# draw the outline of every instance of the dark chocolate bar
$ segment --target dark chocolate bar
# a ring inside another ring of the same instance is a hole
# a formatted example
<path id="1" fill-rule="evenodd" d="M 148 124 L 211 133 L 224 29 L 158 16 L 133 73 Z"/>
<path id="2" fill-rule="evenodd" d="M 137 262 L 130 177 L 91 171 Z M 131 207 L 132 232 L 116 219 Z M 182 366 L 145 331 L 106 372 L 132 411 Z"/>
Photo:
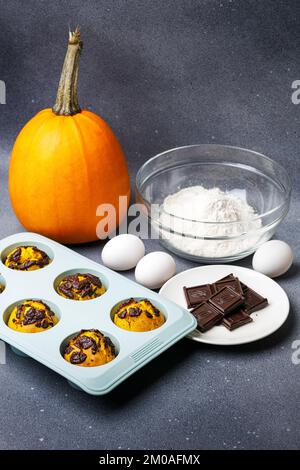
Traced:
<path id="1" fill-rule="evenodd" d="M 229 287 L 225 287 L 210 297 L 209 302 L 213 305 L 225 315 L 229 314 L 231 312 L 243 304 L 244 298 Z"/>
<path id="2" fill-rule="evenodd" d="M 231 331 L 232 331 L 244 325 L 253 321 L 251 317 L 241 308 L 238 310 L 233 312 L 225 317 L 223 317 L 222 323 L 225 327 Z"/>
<path id="3" fill-rule="evenodd" d="M 248 287 L 244 292 L 244 308 L 245 312 L 249 314 L 249 315 L 257 311 L 262 309 L 268 305 L 268 300 L 260 295 L 256 292 L 250 288 Z"/>
<path id="4" fill-rule="evenodd" d="M 185 287 L 183 288 L 187 304 L 187 307 L 190 308 L 194 307 L 209 299 L 215 292 L 214 286 L 210 284 L 205 284 L 203 285 L 196 286 L 190 287 Z"/>
<path id="5" fill-rule="evenodd" d="M 194 309 L 191 312 L 197 320 L 198 328 L 201 332 L 206 332 L 219 322 L 223 317 L 222 313 L 212 305 L 207 302 L 203 302 L 203 303 L 199 305 Z"/>

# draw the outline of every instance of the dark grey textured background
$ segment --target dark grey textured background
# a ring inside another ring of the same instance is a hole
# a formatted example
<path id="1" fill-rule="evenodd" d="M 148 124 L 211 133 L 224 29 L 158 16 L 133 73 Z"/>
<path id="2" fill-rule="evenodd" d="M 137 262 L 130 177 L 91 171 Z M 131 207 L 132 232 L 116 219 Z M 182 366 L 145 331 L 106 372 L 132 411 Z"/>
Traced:
<path id="1" fill-rule="evenodd" d="M 0 107 L 0 150 L 1 154 L 0 183 L 0 237 L 22 230 L 12 213 L 7 193 L 7 167 L 12 143 L 21 126 L 40 109 L 53 104 L 65 50 L 68 25 L 81 24 L 84 43 L 80 76 L 80 102 L 83 107 L 89 107 L 108 121 L 119 137 L 127 155 L 131 175 L 133 180 L 137 169 L 149 156 L 173 146 L 195 143 L 213 142 L 244 146 L 263 152 L 284 164 L 293 178 L 294 190 L 290 213 L 278 233 L 278 237 L 290 242 L 295 250 L 295 264 L 290 273 L 279 281 L 289 294 L 292 310 L 286 325 L 274 335 L 256 344 L 233 348 L 215 348 L 184 340 L 142 370 L 108 396 L 97 398 L 72 390 L 62 378 L 32 360 L 18 358 L 7 350 L 7 364 L 0 367 L 0 449 L 149 448 L 192 449 L 299 448 L 300 390 L 300 368 L 291 363 L 292 341 L 300 337 L 299 310 L 300 306 L 299 271 L 299 187 L 300 167 L 298 135 L 300 108 L 291 103 L 291 82 L 300 78 L 300 6 L 298 0 L 192 0 L 28 1 L 0 0 L 0 78 L 7 84 L 7 104 Z M 99 261 L 101 243 L 76 248 L 79 252 Z M 178 259 L 178 271 L 194 265 Z M 156 242 L 147 242 L 147 250 L 156 249 Z M 250 267 L 250 258 L 239 263 Z"/>

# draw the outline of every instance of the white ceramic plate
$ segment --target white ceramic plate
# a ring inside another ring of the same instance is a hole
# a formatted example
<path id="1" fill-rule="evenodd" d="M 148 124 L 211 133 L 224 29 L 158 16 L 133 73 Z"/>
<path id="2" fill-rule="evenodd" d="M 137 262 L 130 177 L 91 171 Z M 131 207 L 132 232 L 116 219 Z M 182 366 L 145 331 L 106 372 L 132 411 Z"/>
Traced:
<path id="1" fill-rule="evenodd" d="M 251 315 L 253 322 L 243 326 L 231 332 L 221 325 L 214 327 L 205 333 L 195 330 L 186 337 L 196 341 L 209 344 L 222 345 L 236 345 L 248 343 L 261 339 L 275 332 L 286 321 L 289 311 L 289 301 L 287 296 L 283 289 L 273 280 L 262 274 L 250 269 L 232 265 L 208 265 L 206 266 L 198 267 L 179 273 L 164 284 L 160 290 L 160 294 L 181 306 L 186 307 L 185 297 L 183 291 L 183 286 L 189 287 L 213 282 L 231 273 L 238 277 L 241 281 L 269 300 L 269 305 L 265 308 Z"/>

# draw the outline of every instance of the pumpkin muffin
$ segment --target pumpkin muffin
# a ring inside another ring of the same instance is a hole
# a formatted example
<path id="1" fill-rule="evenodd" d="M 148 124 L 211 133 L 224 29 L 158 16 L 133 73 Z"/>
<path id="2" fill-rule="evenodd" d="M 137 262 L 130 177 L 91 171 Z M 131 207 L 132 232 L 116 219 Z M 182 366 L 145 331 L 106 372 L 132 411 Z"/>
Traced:
<path id="1" fill-rule="evenodd" d="M 7 256 L 4 263 L 8 268 L 16 270 L 27 271 L 31 271 L 35 270 L 40 269 L 49 264 L 51 261 L 48 255 L 43 251 L 34 246 L 20 246 L 13 249 Z"/>
<path id="2" fill-rule="evenodd" d="M 91 329 L 87 330 L 81 330 L 79 333 L 69 340 L 63 354 L 64 359 L 74 365 L 86 367 L 93 367 L 105 364 L 113 360 L 116 356 L 115 348 L 110 338 L 105 336 L 97 329 Z"/>
<path id="3" fill-rule="evenodd" d="M 58 319 L 56 315 L 51 310 L 48 305 L 41 300 L 26 300 L 14 307 L 14 308 L 10 315 L 8 322 L 8 327 L 14 330 L 25 333 L 35 333 L 42 332 L 46 330 L 50 329 L 58 323 Z"/>
<path id="4" fill-rule="evenodd" d="M 129 331 L 140 332 L 144 332 L 156 329 L 163 325 L 165 321 L 165 317 L 148 299 L 138 300 L 131 298 L 120 305 L 114 315 L 114 323 L 121 328 Z"/>
<path id="5" fill-rule="evenodd" d="M 93 299 L 98 297 L 104 294 L 106 290 L 101 281 L 97 276 L 88 273 L 80 274 L 82 273 L 78 273 L 66 276 L 59 282 L 57 287 L 57 291 L 61 296 L 69 299 L 76 300 L 80 301 Z"/>

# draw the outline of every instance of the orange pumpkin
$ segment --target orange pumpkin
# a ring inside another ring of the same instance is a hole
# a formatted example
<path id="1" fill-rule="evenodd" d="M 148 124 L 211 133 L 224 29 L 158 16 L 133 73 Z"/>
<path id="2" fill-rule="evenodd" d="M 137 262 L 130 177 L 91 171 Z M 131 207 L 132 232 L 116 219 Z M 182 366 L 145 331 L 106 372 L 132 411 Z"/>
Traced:
<path id="1" fill-rule="evenodd" d="M 119 196 L 127 196 L 128 202 L 130 191 L 129 175 L 123 151 L 116 137 L 108 125 L 97 115 L 87 110 L 81 110 L 78 104 L 77 91 L 78 64 L 82 47 L 79 28 L 69 35 L 69 43 L 60 81 L 55 106 L 51 109 L 45 109 L 41 111 L 27 123 L 18 136 L 14 145 L 10 162 L 9 175 L 9 190 L 13 208 L 20 222 L 30 231 L 37 232 L 64 243 L 79 243 L 97 240 L 96 227 L 100 219 L 96 215 L 97 207 L 102 203 L 114 205 L 117 213 L 117 220 L 122 220 L 126 213 L 119 214 Z"/>

